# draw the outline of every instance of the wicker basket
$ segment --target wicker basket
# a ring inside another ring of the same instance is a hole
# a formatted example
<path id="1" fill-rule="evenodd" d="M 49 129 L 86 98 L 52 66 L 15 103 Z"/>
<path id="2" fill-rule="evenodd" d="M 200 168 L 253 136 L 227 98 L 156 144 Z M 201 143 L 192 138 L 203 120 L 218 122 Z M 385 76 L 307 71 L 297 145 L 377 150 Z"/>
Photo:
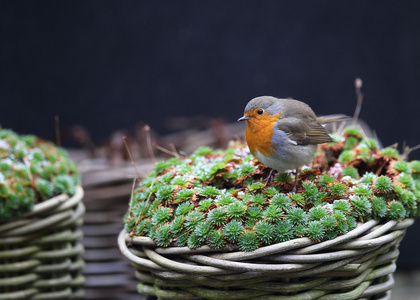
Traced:
<path id="1" fill-rule="evenodd" d="M 82 233 L 78 228 L 82 223 L 85 208 L 82 202 L 83 192 L 82 187 L 77 187 L 75 196 L 70 197 L 63 194 L 36 205 L 31 212 L 10 222 L 0 224 L 0 299 L 68 299 L 83 298 L 83 290 L 84 278 L 80 275 L 84 264 L 80 257 L 84 247 L 77 241 L 82 238 Z"/>
<path id="2" fill-rule="evenodd" d="M 85 191 L 84 202 L 86 206 L 83 229 L 84 237 L 81 241 L 85 248 L 83 256 L 86 266 L 82 272 L 86 280 L 84 288 L 85 292 L 85 299 L 139 299 L 135 286 L 136 278 L 129 272 L 131 266 L 119 250 L 116 240 L 123 226 L 121 220 L 127 209 L 127 200 L 130 196 L 133 183 L 133 178 L 126 175 L 133 170 L 132 165 L 117 167 L 92 163 L 90 169 L 79 167 L 83 172 L 83 184 Z"/>
<path id="3" fill-rule="evenodd" d="M 233 248 L 216 251 L 205 246 L 194 250 L 183 247 L 158 248 L 151 239 L 144 237 L 130 238 L 124 229 L 120 234 L 118 242 L 121 251 L 136 268 L 136 276 L 141 282 L 138 286 L 139 293 L 154 296 L 160 299 L 341 299 L 389 299 L 394 282 L 393 277 L 399 252 L 398 247 L 408 227 L 414 223 L 413 219 L 407 219 L 402 222 L 392 221 L 382 224 L 373 220 L 360 224 L 353 230 L 332 240 L 316 243 L 307 238 L 301 238 L 263 247 L 251 252 L 241 252 Z"/>

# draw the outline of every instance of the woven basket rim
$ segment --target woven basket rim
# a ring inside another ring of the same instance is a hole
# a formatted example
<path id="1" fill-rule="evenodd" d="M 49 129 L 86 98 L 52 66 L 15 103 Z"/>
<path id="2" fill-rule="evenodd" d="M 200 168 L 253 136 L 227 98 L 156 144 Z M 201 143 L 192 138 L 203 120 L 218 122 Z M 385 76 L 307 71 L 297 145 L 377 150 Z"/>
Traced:
<path id="1" fill-rule="evenodd" d="M 381 252 L 384 244 L 390 247 L 400 242 L 405 234 L 405 229 L 414 223 L 414 219 L 409 218 L 402 221 L 390 221 L 383 224 L 373 220 L 365 223 L 361 223 L 353 230 L 335 239 L 322 242 L 315 242 L 305 238 L 283 242 L 259 248 L 251 252 L 244 252 L 229 248 L 223 252 L 205 246 L 200 251 L 183 247 L 180 252 L 174 247 L 162 248 L 151 245 L 150 240 L 144 239 L 133 241 L 124 229 L 119 233 L 118 244 L 123 255 L 136 265 L 148 269 L 158 271 L 166 271 L 170 270 L 194 274 L 222 274 L 230 271 L 255 272 L 299 272 L 311 269 L 318 264 L 328 262 L 334 258 L 335 262 L 330 263 L 337 266 L 337 260 L 341 260 L 338 264 L 344 264 L 349 256 L 349 263 L 356 256 L 364 257 L 364 259 L 369 259 L 364 253 L 364 249 L 370 249 L 374 255 Z M 142 250 L 137 254 L 135 249 L 129 249 L 127 243 L 141 246 Z M 273 265 L 260 263 L 260 259 L 265 259 L 271 256 Z M 199 264 L 195 265 L 178 261 L 182 257 Z M 398 256 L 398 252 L 389 255 Z M 241 262 L 247 260 L 249 262 Z"/>
<path id="2" fill-rule="evenodd" d="M 75 194 L 71 196 L 67 194 L 60 194 L 44 201 L 39 203 L 35 204 L 32 210 L 22 215 L 0 223 L 0 232 L 6 230 L 7 224 L 19 222 L 24 222 L 24 220 L 30 217 L 34 217 L 39 215 L 45 212 L 58 207 L 64 203 L 69 203 L 64 207 L 63 205 L 60 209 L 65 209 L 69 206 L 72 206 L 74 202 L 76 203 L 80 201 L 83 197 L 84 191 L 81 185 L 77 185 L 76 188 Z"/>
<path id="3" fill-rule="evenodd" d="M 158 247 L 149 237 L 137 237 L 131 238 L 124 228 L 120 233 L 117 241 L 121 252 L 136 269 L 136 276 L 141 282 L 138 286 L 139 292 L 165 299 L 182 299 L 186 298 L 209 299 L 240 299 L 262 297 L 262 299 L 273 297 L 297 299 L 356 299 L 378 295 L 383 299 L 389 299 L 393 281 L 392 274 L 396 268 L 396 261 L 399 255 L 398 246 L 405 234 L 407 228 L 414 223 L 414 219 L 408 218 L 401 221 L 380 222 L 373 220 L 363 223 L 359 223 L 355 229 L 335 239 L 316 243 L 308 238 L 301 238 L 259 248 L 250 252 L 243 252 L 234 247 L 215 249 L 205 246 L 195 249 L 184 247 Z"/>
<path id="4" fill-rule="evenodd" d="M 27 235 L 31 232 L 33 232 L 41 228 L 45 228 L 52 225 L 73 215 L 69 208 L 77 206 L 80 201 L 81 203 L 84 193 L 83 189 L 80 185 L 76 187 L 76 191 L 74 195 L 70 197 L 68 194 L 62 194 L 35 205 L 33 210 L 30 212 L 17 218 L 12 219 L 4 223 L 0 223 L 0 235 L 7 236 L 12 236 Z M 38 218 L 43 214 L 48 212 L 50 215 L 44 218 Z M 80 212 L 77 212 L 77 215 L 83 214 L 84 210 Z"/>
<path id="5" fill-rule="evenodd" d="M 363 243 L 370 244 L 374 238 L 378 238 L 385 232 L 392 228 L 396 230 L 408 228 L 416 221 L 412 218 L 408 218 L 401 221 L 392 220 L 382 224 L 376 220 L 371 220 L 365 223 L 358 223 L 356 228 L 343 235 L 336 237 L 335 239 L 319 242 L 314 241 L 306 237 L 293 239 L 291 240 L 261 247 L 255 250 L 248 252 L 239 251 L 238 247 L 234 246 L 229 246 L 219 249 L 212 248 L 206 245 L 200 247 L 195 249 L 191 249 L 187 247 L 179 247 L 173 246 L 164 248 L 157 246 L 155 242 L 149 237 L 141 236 L 131 237 L 124 228 L 120 233 L 118 239 L 120 249 L 124 248 L 124 244 L 128 243 L 140 246 L 145 246 L 153 248 L 155 252 L 166 255 L 179 254 L 215 253 L 213 257 L 223 257 L 225 259 L 234 260 L 240 258 L 243 260 L 279 253 L 296 249 L 293 254 L 308 254 L 335 246 L 339 244 L 343 244 L 357 237 L 363 247 Z M 365 236 L 359 236 L 366 232 L 368 232 Z M 221 252 L 223 254 L 216 254 Z M 297 249 L 304 247 L 303 249 Z"/>

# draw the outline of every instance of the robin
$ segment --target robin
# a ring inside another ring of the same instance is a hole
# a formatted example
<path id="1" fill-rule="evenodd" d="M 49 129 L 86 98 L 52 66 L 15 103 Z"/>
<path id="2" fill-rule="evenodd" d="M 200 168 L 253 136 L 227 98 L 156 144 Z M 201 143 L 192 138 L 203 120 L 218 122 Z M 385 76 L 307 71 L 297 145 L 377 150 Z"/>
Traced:
<path id="1" fill-rule="evenodd" d="M 270 96 L 262 96 L 252 99 L 246 106 L 244 112 L 244 116 L 238 119 L 238 121 L 246 121 L 247 126 L 246 133 L 246 138 L 248 146 L 252 154 L 262 163 L 267 166 L 280 172 L 284 172 L 287 170 L 295 170 L 295 183 L 293 189 L 295 193 L 297 182 L 297 172 L 300 167 L 311 163 L 316 152 L 318 144 L 325 143 L 334 142 L 326 129 L 321 125 L 347 119 L 348 117 L 344 115 L 330 115 L 321 117 L 317 117 L 311 108 L 306 104 L 298 100 L 286 99 L 281 99 Z"/>

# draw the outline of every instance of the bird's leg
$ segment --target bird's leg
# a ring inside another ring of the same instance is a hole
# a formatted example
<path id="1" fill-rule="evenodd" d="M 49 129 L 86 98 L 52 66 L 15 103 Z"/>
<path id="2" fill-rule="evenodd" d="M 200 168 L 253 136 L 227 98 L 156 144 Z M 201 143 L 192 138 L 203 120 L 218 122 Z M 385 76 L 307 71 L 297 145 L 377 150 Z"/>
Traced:
<path id="1" fill-rule="evenodd" d="M 294 193 L 295 193 L 297 189 L 298 173 L 298 169 L 296 169 L 295 172 L 295 178 L 294 185 L 292 191 Z"/>
<path id="2" fill-rule="evenodd" d="M 273 177 L 272 172 L 273 174 L 274 169 L 271 169 L 271 170 L 268 176 L 264 181 L 265 181 L 265 184 L 269 184 L 268 183 Z"/>

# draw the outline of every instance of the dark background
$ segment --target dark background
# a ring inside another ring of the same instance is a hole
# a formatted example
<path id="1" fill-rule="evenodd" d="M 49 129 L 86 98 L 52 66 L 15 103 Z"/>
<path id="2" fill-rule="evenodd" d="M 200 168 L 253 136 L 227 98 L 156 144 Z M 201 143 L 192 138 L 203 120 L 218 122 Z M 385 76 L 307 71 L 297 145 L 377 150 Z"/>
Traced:
<path id="1" fill-rule="evenodd" d="M 242 115 L 245 104 L 253 97 L 263 95 L 295 98 L 306 102 L 319 114 L 341 113 L 352 115 L 355 107 L 354 78 L 362 77 L 365 100 L 360 116 L 376 131 L 384 146 L 396 143 L 414 146 L 420 143 L 419 127 L 420 101 L 420 2 L 416 1 L 0 1 L 0 124 L 21 133 L 32 133 L 48 139 L 54 138 L 54 116 L 59 115 L 62 129 L 79 124 L 89 129 L 95 143 L 102 143 L 115 129 L 130 128 L 139 122 L 145 122 L 162 135 L 171 131 L 164 121 L 173 116 L 197 116 L 223 118 L 228 122 L 233 122 Z M 414 230 L 418 225 L 412 227 L 403 243 L 399 267 L 420 267 L 420 235 Z M 410 159 L 420 159 L 420 150 L 411 154 Z"/>

